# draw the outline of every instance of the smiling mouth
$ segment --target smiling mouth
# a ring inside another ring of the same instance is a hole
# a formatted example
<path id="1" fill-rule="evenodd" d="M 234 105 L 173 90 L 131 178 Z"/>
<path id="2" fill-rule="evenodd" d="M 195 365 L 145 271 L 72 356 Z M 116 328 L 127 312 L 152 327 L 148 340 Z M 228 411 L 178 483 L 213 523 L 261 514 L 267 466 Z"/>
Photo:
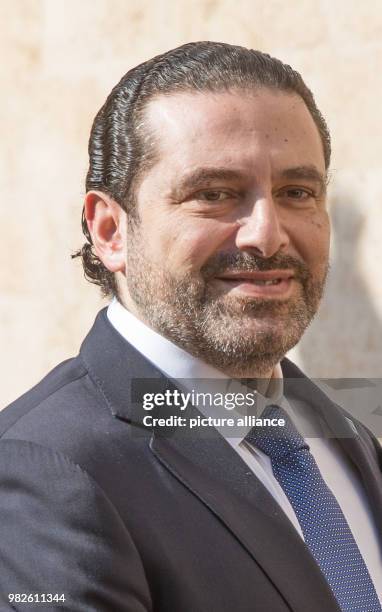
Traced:
<path id="1" fill-rule="evenodd" d="M 266 285 L 277 284 L 283 281 L 289 280 L 295 276 L 292 270 L 269 270 L 267 271 L 245 272 L 236 271 L 238 272 L 228 272 L 216 277 L 220 280 L 247 282 L 252 282 L 259 285 Z"/>
<path id="2" fill-rule="evenodd" d="M 229 272 L 216 277 L 216 280 L 223 283 L 233 291 L 246 294 L 255 297 L 286 297 L 290 293 L 295 275 L 292 270 L 271 270 L 262 272 Z"/>
<path id="3" fill-rule="evenodd" d="M 279 278 L 275 278 L 277 279 L 268 280 L 256 279 L 243 279 L 243 282 L 252 282 L 253 284 L 261 286 L 265 285 L 276 285 L 281 283 L 283 279 Z M 235 280 L 240 281 L 240 279 L 224 279 L 223 277 L 223 280 Z"/>

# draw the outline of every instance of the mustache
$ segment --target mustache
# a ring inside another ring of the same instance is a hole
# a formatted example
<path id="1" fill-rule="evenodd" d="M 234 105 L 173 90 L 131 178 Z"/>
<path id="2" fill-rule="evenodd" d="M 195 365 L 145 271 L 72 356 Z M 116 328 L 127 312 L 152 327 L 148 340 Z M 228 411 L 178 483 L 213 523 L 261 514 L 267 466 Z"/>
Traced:
<path id="1" fill-rule="evenodd" d="M 303 283 L 307 281 L 311 276 L 311 274 L 306 264 L 298 258 L 285 254 L 277 253 L 271 257 L 265 258 L 246 252 L 221 252 L 210 258 L 200 270 L 202 276 L 206 281 L 222 273 L 231 272 L 258 272 L 284 269 L 293 270 L 295 278 Z"/>

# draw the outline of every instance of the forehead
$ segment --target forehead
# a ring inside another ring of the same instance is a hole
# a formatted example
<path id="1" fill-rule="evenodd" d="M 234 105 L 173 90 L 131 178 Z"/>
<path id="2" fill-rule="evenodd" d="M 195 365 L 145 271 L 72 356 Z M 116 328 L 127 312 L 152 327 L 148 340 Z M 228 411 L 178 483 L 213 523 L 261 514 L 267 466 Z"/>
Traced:
<path id="1" fill-rule="evenodd" d="M 197 164 L 229 165 L 250 165 L 262 163 L 274 166 L 309 164 L 316 165 L 324 172 L 324 158 L 322 142 L 317 128 L 302 98 L 296 94 L 266 89 L 257 90 L 236 90 L 220 92 L 183 92 L 166 95 L 159 95 L 149 102 L 145 111 L 145 126 L 154 137 L 160 160 L 179 169 Z"/>

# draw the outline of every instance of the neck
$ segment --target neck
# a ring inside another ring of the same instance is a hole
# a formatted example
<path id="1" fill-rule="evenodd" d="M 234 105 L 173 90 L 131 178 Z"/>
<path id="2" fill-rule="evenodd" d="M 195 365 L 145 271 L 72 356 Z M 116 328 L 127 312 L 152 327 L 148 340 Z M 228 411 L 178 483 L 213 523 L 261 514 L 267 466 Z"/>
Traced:
<path id="1" fill-rule="evenodd" d="M 243 371 L 233 370 L 222 370 L 224 374 L 230 378 L 243 379 L 251 379 L 251 388 L 255 389 L 262 395 L 266 395 L 270 385 L 272 379 L 280 378 L 279 372 L 277 370 L 277 365 L 271 369 L 264 372 L 260 372 L 253 369 Z"/>

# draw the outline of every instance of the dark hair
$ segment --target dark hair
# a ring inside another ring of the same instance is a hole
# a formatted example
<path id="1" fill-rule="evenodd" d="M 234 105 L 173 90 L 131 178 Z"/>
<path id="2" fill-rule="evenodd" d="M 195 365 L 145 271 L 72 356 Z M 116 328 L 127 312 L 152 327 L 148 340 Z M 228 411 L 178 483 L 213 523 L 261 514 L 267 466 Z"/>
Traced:
<path id="1" fill-rule="evenodd" d="M 86 179 L 86 190 L 99 190 L 111 196 L 128 214 L 128 218 L 134 218 L 134 190 L 137 180 L 153 161 L 151 148 L 145 145 L 144 138 L 139 129 L 143 111 L 148 101 L 160 93 L 170 93 L 180 91 L 216 91 L 234 88 L 246 89 L 256 87 L 262 87 L 296 93 L 303 99 L 318 129 L 322 142 L 326 168 L 329 167 L 331 148 L 328 127 L 316 105 L 312 94 L 299 73 L 279 60 L 259 51 L 229 44 L 206 41 L 186 44 L 150 59 L 127 72 L 113 89 L 94 120 L 89 141 L 89 167 Z M 99 285 L 104 296 L 113 295 L 118 296 L 118 289 L 114 274 L 105 267 L 93 251 L 92 240 L 82 211 L 82 228 L 87 241 L 72 257 L 81 256 L 85 275 L 89 281 Z"/>

